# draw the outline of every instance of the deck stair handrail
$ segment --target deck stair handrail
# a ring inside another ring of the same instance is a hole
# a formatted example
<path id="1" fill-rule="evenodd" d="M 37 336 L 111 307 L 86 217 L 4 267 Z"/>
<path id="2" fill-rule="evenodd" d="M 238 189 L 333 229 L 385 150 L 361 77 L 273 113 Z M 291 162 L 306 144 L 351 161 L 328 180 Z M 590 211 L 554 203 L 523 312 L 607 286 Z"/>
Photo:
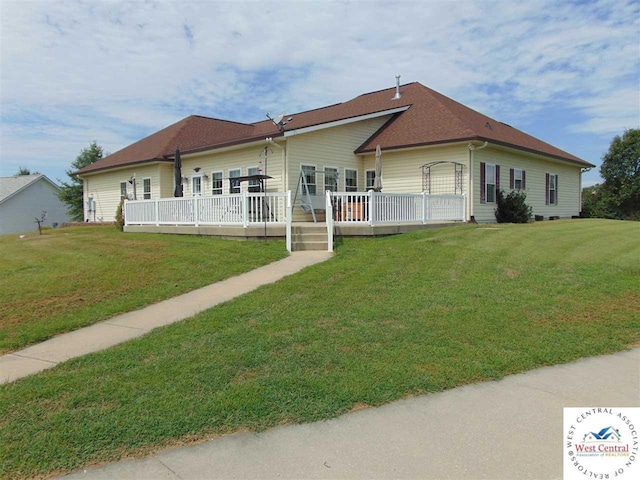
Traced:
<path id="1" fill-rule="evenodd" d="M 329 252 L 333 252 L 334 230 L 333 208 L 334 209 L 333 203 L 332 192 L 328 189 L 325 193 L 326 203 L 326 212 L 325 219 L 326 217 L 327 235 L 327 244 Z"/>

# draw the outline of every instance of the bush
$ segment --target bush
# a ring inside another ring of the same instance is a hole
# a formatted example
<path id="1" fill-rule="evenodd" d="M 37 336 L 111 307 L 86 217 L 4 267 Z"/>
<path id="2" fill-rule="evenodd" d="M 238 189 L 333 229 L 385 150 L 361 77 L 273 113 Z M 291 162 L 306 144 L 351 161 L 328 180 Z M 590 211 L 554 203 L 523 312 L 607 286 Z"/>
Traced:
<path id="1" fill-rule="evenodd" d="M 124 204 L 125 198 L 126 197 L 122 196 L 116 212 L 115 221 L 115 227 L 121 231 L 123 231 L 125 222 L 124 209 Z"/>
<path id="2" fill-rule="evenodd" d="M 513 190 L 505 196 L 503 190 L 498 190 L 496 197 L 497 207 L 495 211 L 495 215 L 498 223 L 528 223 L 532 215 L 532 208 L 525 203 L 526 195 L 525 193 L 521 191 Z"/>

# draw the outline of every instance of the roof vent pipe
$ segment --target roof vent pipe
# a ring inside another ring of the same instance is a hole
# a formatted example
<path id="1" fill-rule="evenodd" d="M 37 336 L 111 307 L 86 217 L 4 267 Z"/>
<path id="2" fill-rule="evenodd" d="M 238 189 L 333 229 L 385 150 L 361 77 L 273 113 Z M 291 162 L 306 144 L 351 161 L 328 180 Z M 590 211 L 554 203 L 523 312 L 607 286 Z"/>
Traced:
<path id="1" fill-rule="evenodd" d="M 396 75 L 396 92 L 394 98 L 393 96 L 393 100 L 395 100 L 400 99 L 401 95 L 400 90 L 400 79 L 401 75 Z"/>

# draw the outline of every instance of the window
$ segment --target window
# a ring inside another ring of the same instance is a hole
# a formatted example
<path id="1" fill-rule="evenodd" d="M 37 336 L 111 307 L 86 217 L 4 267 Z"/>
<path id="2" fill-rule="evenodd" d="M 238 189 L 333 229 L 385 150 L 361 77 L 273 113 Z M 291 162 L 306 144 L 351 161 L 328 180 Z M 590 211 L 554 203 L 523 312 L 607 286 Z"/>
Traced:
<path id="1" fill-rule="evenodd" d="M 524 170 L 520 169 L 510 169 L 510 188 L 517 190 L 523 190 L 526 188 L 525 181 L 525 174 Z"/>
<path id="2" fill-rule="evenodd" d="M 248 183 L 248 191 L 251 192 L 260 192 L 260 180 L 250 180 Z M 248 170 L 248 174 L 249 176 L 254 175 L 258 175 L 260 174 L 259 167 L 249 167 Z"/>
<path id="3" fill-rule="evenodd" d="M 202 176 L 194 176 L 193 175 L 191 185 L 192 183 L 192 196 L 201 196 L 202 194 Z"/>
<path id="4" fill-rule="evenodd" d="M 241 185 L 239 181 L 231 180 L 230 181 L 230 194 L 237 194 L 241 193 Z M 230 179 L 241 176 L 241 169 L 232 169 L 234 170 L 229 170 L 229 177 Z"/>
<path id="5" fill-rule="evenodd" d="M 345 169 L 345 192 L 357 192 L 358 189 L 357 184 L 357 170 L 353 169 Z"/>
<path id="6" fill-rule="evenodd" d="M 492 164 L 486 164 L 485 177 L 485 199 L 487 203 L 494 203 L 496 195 L 496 166 Z"/>
<path id="7" fill-rule="evenodd" d="M 324 170 L 325 171 L 324 178 L 324 187 L 325 191 L 330 190 L 328 191 L 336 192 L 338 189 L 338 168 L 330 167 L 325 167 Z"/>
<path id="8" fill-rule="evenodd" d="M 308 165 L 301 165 L 301 170 L 303 171 L 309 194 L 312 195 L 316 195 L 316 167 Z"/>
<path id="9" fill-rule="evenodd" d="M 546 204 L 557 205 L 558 203 L 558 175 L 546 173 Z"/>
<path id="10" fill-rule="evenodd" d="M 147 200 L 151 199 L 151 179 L 149 178 L 144 178 L 143 181 L 143 199 Z"/>
<path id="11" fill-rule="evenodd" d="M 121 197 L 127 197 L 127 182 L 125 181 L 121 182 L 120 183 L 120 193 Z"/>
<path id="12" fill-rule="evenodd" d="M 223 192 L 223 171 L 218 171 L 216 172 L 212 172 L 211 177 L 211 181 L 212 195 L 221 195 Z"/>
<path id="13" fill-rule="evenodd" d="M 370 190 L 374 189 L 375 177 L 375 170 L 367 170 L 365 171 L 366 179 L 366 186 L 365 190 Z"/>

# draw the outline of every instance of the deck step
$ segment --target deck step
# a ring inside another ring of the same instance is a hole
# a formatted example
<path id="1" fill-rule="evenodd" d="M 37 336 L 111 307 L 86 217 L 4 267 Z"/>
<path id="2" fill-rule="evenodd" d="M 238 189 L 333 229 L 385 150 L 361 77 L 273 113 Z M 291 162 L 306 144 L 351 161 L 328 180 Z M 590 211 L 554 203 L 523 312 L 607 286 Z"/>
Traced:
<path id="1" fill-rule="evenodd" d="M 295 242 L 322 241 L 327 242 L 327 233 L 326 231 L 323 233 L 292 233 L 292 241 Z"/>
<path id="2" fill-rule="evenodd" d="M 322 234 L 327 235 L 327 227 L 291 227 L 291 233 L 295 235 L 299 234 L 303 235 L 308 234 Z"/>
<path id="3" fill-rule="evenodd" d="M 323 242 L 319 241 L 314 241 L 310 242 L 292 242 L 292 251 L 328 251 L 328 242 L 326 241 Z"/>
<path id="4" fill-rule="evenodd" d="M 326 225 L 320 225 L 312 223 L 308 223 L 304 224 L 292 225 L 292 251 L 324 251 L 328 250 L 328 241 Z"/>

